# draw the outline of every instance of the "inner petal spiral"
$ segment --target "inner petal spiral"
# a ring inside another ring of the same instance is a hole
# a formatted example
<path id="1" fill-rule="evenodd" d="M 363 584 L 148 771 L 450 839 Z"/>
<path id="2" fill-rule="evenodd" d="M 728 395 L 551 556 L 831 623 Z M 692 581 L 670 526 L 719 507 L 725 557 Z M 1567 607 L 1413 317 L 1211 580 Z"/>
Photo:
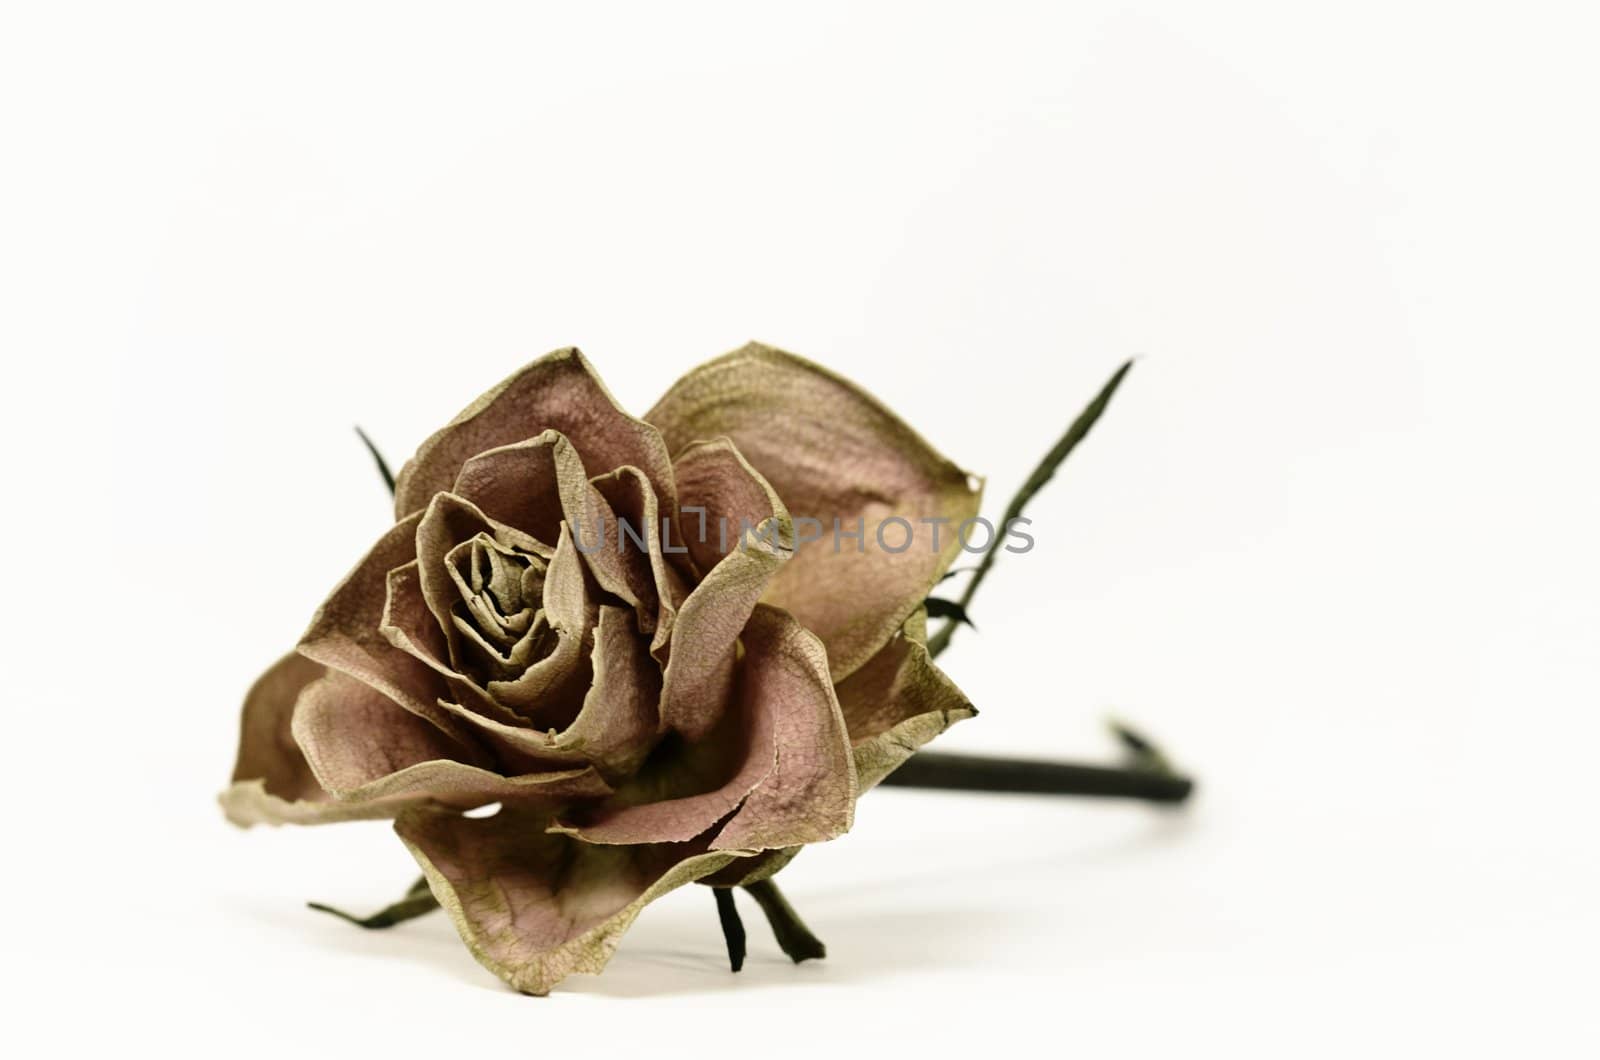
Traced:
<path id="1" fill-rule="evenodd" d="M 544 557 L 500 544 L 488 535 L 480 533 L 449 551 L 445 565 L 460 595 L 450 614 L 459 637 L 463 658 L 456 660 L 458 667 L 485 680 L 512 680 L 554 650 L 555 633 L 542 610 L 542 595 L 547 567 Z"/>

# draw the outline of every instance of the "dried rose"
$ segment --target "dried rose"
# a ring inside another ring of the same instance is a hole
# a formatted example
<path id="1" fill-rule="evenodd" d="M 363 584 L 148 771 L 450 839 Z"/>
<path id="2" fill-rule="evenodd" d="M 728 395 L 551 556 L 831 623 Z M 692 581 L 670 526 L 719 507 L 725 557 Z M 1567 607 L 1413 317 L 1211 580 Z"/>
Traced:
<path id="1" fill-rule="evenodd" d="M 325 602 L 296 650 L 261 677 L 246 698 L 234 783 L 220 800 L 237 825 L 390 818 L 476 958 L 519 990 L 539 994 L 573 971 L 599 972 L 634 917 L 652 899 L 687 882 L 751 883 L 778 871 L 801 845 L 833 839 L 851 826 L 855 799 L 972 707 L 927 657 L 923 601 L 961 546 L 952 528 L 978 511 L 970 479 L 879 403 L 843 379 L 778 349 L 752 344 L 690 372 L 640 421 L 621 410 L 576 349 L 549 354 L 491 390 L 425 443 L 397 477 L 395 522 Z M 803 513 L 812 532 L 797 536 L 791 512 Z M 467 817 L 460 811 L 495 803 L 497 814 Z"/>

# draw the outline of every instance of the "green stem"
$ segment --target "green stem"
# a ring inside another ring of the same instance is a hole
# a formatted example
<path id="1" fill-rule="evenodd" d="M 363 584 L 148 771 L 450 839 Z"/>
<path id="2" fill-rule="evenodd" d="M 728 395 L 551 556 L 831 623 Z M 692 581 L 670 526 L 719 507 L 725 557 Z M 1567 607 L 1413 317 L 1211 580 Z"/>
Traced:
<path id="1" fill-rule="evenodd" d="M 885 785 L 933 789 L 1124 798 L 1179 805 L 1191 797 L 1195 785 L 1192 779 L 1175 771 L 1164 755 L 1152 742 L 1122 723 L 1112 720 L 1108 724 L 1128 755 L 1126 766 L 1103 766 L 922 751 L 914 755 L 881 782 Z"/>
<path id="2" fill-rule="evenodd" d="M 712 887 L 715 899 L 720 923 L 724 936 L 732 972 L 737 973 L 741 970 L 746 956 L 746 932 L 741 918 L 735 905 L 732 889 L 725 887 Z"/>
<path id="3" fill-rule="evenodd" d="M 771 879 L 746 885 L 745 889 L 757 902 L 766 916 L 781 949 L 796 963 L 809 959 L 826 957 L 826 946 L 808 928 Z"/>

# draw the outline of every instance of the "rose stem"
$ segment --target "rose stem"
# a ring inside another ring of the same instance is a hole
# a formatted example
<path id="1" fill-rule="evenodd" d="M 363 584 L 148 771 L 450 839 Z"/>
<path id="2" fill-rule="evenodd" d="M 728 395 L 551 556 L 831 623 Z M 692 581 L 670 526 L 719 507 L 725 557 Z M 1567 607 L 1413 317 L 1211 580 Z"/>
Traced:
<path id="1" fill-rule="evenodd" d="M 1111 398 L 1133 365 L 1131 360 L 1122 365 L 1072 423 L 1054 446 L 1038 464 L 1007 507 L 996 531 L 996 537 L 1004 535 L 1014 519 L 1019 518 L 1025 506 L 1050 479 L 1066 458 L 1088 434 L 1106 408 Z M 955 613 L 965 615 L 978 588 L 986 577 L 1001 550 L 994 541 L 985 552 L 978 567 L 955 606 Z M 960 621 L 951 617 L 928 642 L 927 646 L 930 657 L 937 658 L 948 645 Z"/>
<path id="2" fill-rule="evenodd" d="M 826 957 L 826 946 L 808 928 L 771 879 L 745 885 L 745 888 L 757 902 L 766 916 L 781 949 L 796 963 L 809 959 Z"/>
<path id="3" fill-rule="evenodd" d="M 1109 725 L 1129 755 L 1130 765 L 1123 768 L 933 752 L 917 753 L 884 780 L 885 785 L 953 790 L 1132 798 L 1161 803 L 1177 804 L 1189 799 L 1194 787 L 1193 780 L 1174 771 L 1160 751 L 1145 737 L 1115 720 Z"/>
<path id="4" fill-rule="evenodd" d="M 408 891 L 406 897 L 365 918 L 361 918 L 324 904 L 308 902 L 307 906 L 311 909 L 331 914 L 365 929 L 383 929 L 419 917 L 439 907 L 439 903 L 430 891 L 425 877 L 419 879 Z"/>
<path id="5" fill-rule="evenodd" d="M 741 970 L 746 956 L 746 932 L 735 904 L 731 888 L 723 887 L 713 887 L 720 923 L 724 936 L 732 972 L 736 973 Z"/>
<path id="6" fill-rule="evenodd" d="M 932 752 L 918 753 L 882 781 L 883 785 L 955 790 L 1131 798 L 1164 803 L 1182 803 L 1193 792 L 1190 778 L 1143 769 L 1128 769 Z"/>

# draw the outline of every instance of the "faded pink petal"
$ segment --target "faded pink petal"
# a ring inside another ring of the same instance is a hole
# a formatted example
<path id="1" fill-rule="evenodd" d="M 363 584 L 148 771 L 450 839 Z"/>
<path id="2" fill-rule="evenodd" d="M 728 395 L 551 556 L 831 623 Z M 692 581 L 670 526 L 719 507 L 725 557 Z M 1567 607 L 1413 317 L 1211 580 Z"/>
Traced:
<path id="1" fill-rule="evenodd" d="M 871 789 L 923 745 L 958 721 L 975 716 L 976 711 L 961 690 L 931 661 L 925 647 L 925 612 L 919 610 L 876 656 L 837 686 L 838 701 L 850 735 L 861 793 Z"/>
<path id="2" fill-rule="evenodd" d="M 637 609 L 643 631 L 655 632 L 660 604 L 650 558 L 637 549 L 617 547 L 618 517 L 600 491 L 592 485 L 579 453 L 562 434 L 548 430 L 537 437 L 482 453 L 465 462 L 451 492 L 476 505 L 484 514 L 495 522 L 523 529 L 542 542 L 556 542 L 563 522 L 570 528 L 598 585 Z M 655 489 L 642 482 L 653 513 L 656 502 Z M 643 479 L 636 468 L 627 470 Z M 653 517 L 645 525 L 657 525 Z"/>
<path id="3" fill-rule="evenodd" d="M 808 537 L 818 530 L 800 519 L 818 519 L 824 538 L 802 544 L 793 561 L 776 575 L 765 601 L 784 608 L 824 640 L 835 680 L 848 676 L 882 646 L 921 603 L 960 550 L 956 527 L 978 513 L 979 491 L 968 485 L 968 474 L 933 450 L 920 436 L 874 398 L 835 374 L 780 350 L 753 343 L 691 371 L 673 386 L 645 418 L 660 429 L 670 450 L 676 453 L 695 441 L 725 435 L 773 487 Z M 834 548 L 833 522 L 849 533 L 863 519 L 866 533 L 861 552 L 851 539 Z M 909 546 L 897 553 L 881 547 L 876 532 L 881 524 L 886 545 L 898 549 L 909 533 Z M 935 526 L 923 519 L 948 519 L 939 532 L 939 550 L 932 547 Z M 910 525 L 884 522 L 895 517 Z"/>
<path id="4" fill-rule="evenodd" d="M 676 746 L 676 753 L 646 762 L 641 770 L 619 786 L 617 798 L 595 807 L 567 812 L 551 827 L 592 844 L 623 845 L 658 842 L 684 842 L 701 836 L 737 808 L 748 795 L 773 772 L 777 761 L 777 713 L 766 704 L 746 699 L 727 712 L 703 740 Z"/>
<path id="5" fill-rule="evenodd" d="M 769 849 L 829 840 L 845 833 L 852 823 L 857 787 L 849 737 L 829 676 L 826 653 L 820 641 L 785 611 L 759 604 L 742 634 L 745 650 L 736 695 L 743 709 L 772 714 L 775 720 L 777 763 L 713 840 L 712 849 Z"/>
<path id="6" fill-rule="evenodd" d="M 517 678 L 490 682 L 487 687 L 492 698 L 526 718 L 535 728 L 564 728 L 576 717 L 591 676 L 589 656 L 597 610 L 589 595 L 584 565 L 565 526 L 542 585 L 542 615 L 553 636 L 553 646 L 546 655 L 526 667 Z"/>
<path id="7" fill-rule="evenodd" d="M 591 476 L 629 465 L 645 470 L 668 512 L 676 508 L 669 452 L 655 428 L 627 414 L 618 406 L 581 353 L 575 349 L 563 349 L 535 361 L 477 399 L 444 428 L 425 441 L 397 477 L 395 500 L 396 517 L 400 518 L 424 508 L 435 493 L 449 490 L 468 460 L 491 449 L 532 438 L 550 429 L 562 432 L 581 453 Z"/>
<path id="8" fill-rule="evenodd" d="M 415 536 L 423 515 L 420 511 L 392 526 L 321 606 L 299 645 L 300 654 L 371 685 L 411 712 L 434 723 L 447 733 L 459 733 L 459 725 L 437 702 L 450 692 L 443 678 L 428 665 L 390 643 L 381 630 L 388 594 L 388 573 L 416 559 Z"/>
<path id="9" fill-rule="evenodd" d="M 664 521 L 670 527 L 672 517 L 664 516 L 646 474 L 636 467 L 624 467 L 592 479 L 592 486 L 603 498 L 610 516 L 599 550 L 586 554 L 591 566 L 611 562 L 600 557 L 613 553 L 626 567 L 630 584 L 637 587 L 640 630 L 652 636 L 650 649 L 659 658 L 673 631 L 677 611 L 689 592 L 680 569 L 668 563 L 662 536 Z M 583 545 L 587 551 L 595 539 L 586 538 Z"/>
<path id="10" fill-rule="evenodd" d="M 467 809 L 508 798 L 603 797 L 610 789 L 592 768 L 506 777 L 483 767 L 487 760 L 481 750 L 449 739 L 428 723 L 406 711 L 369 686 L 337 672 L 309 686 L 300 699 L 293 721 L 294 735 L 321 787 L 335 798 L 346 802 L 379 804 L 396 813 L 401 804 L 426 801 Z"/>
<path id="11" fill-rule="evenodd" d="M 456 606 L 464 600 L 453 566 L 462 560 L 457 548 L 479 539 L 484 547 L 497 547 L 510 555 L 520 555 L 539 561 L 551 554 L 551 543 L 539 541 L 523 531 L 491 519 L 471 502 L 449 493 L 434 494 L 417 524 L 415 549 L 422 595 L 449 645 L 451 666 L 459 673 L 468 668 L 464 662 L 463 632 L 457 621 Z"/>
<path id="12" fill-rule="evenodd" d="M 324 666 L 291 652 L 263 673 L 247 692 L 242 712 L 240 741 L 230 789 L 220 797 L 229 819 L 243 828 L 256 823 L 278 823 L 271 807 L 299 802 L 322 802 L 328 798 L 317 782 L 290 730 L 295 704 L 304 688 L 326 674 Z"/>
<path id="13" fill-rule="evenodd" d="M 431 887 L 475 957 L 488 969 L 524 993 L 543 994 L 572 972 L 599 973 L 608 962 L 620 938 L 646 904 L 669 891 L 723 868 L 742 852 L 706 853 L 702 845 L 594 846 L 561 834 L 545 834 L 549 814 L 540 809 L 507 802 L 495 816 L 479 819 L 414 810 L 399 816 L 394 827 L 423 868 Z"/>
<path id="14" fill-rule="evenodd" d="M 541 542 L 554 543 L 563 519 L 583 527 L 588 476 L 579 454 L 563 435 L 554 430 L 479 453 L 464 462 L 448 492 L 468 501 L 489 518 L 504 525 L 514 526 Z"/>
<path id="15" fill-rule="evenodd" d="M 685 517 L 685 539 L 697 541 L 697 564 L 713 564 L 679 609 L 666 670 L 662 704 L 662 725 L 693 741 L 704 737 L 721 719 L 732 689 L 737 640 L 756 604 L 782 566 L 792 558 L 793 527 L 783 502 L 726 438 L 689 446 L 678 458 L 677 469 L 682 485 L 681 504 L 705 509 L 708 544 L 701 544 L 697 517 Z"/>
<path id="16" fill-rule="evenodd" d="M 554 741 L 557 747 L 578 750 L 607 777 L 625 778 L 636 772 L 657 742 L 662 673 L 634 628 L 632 613 L 616 606 L 600 607 L 592 659 L 594 678 L 576 720 Z"/>

